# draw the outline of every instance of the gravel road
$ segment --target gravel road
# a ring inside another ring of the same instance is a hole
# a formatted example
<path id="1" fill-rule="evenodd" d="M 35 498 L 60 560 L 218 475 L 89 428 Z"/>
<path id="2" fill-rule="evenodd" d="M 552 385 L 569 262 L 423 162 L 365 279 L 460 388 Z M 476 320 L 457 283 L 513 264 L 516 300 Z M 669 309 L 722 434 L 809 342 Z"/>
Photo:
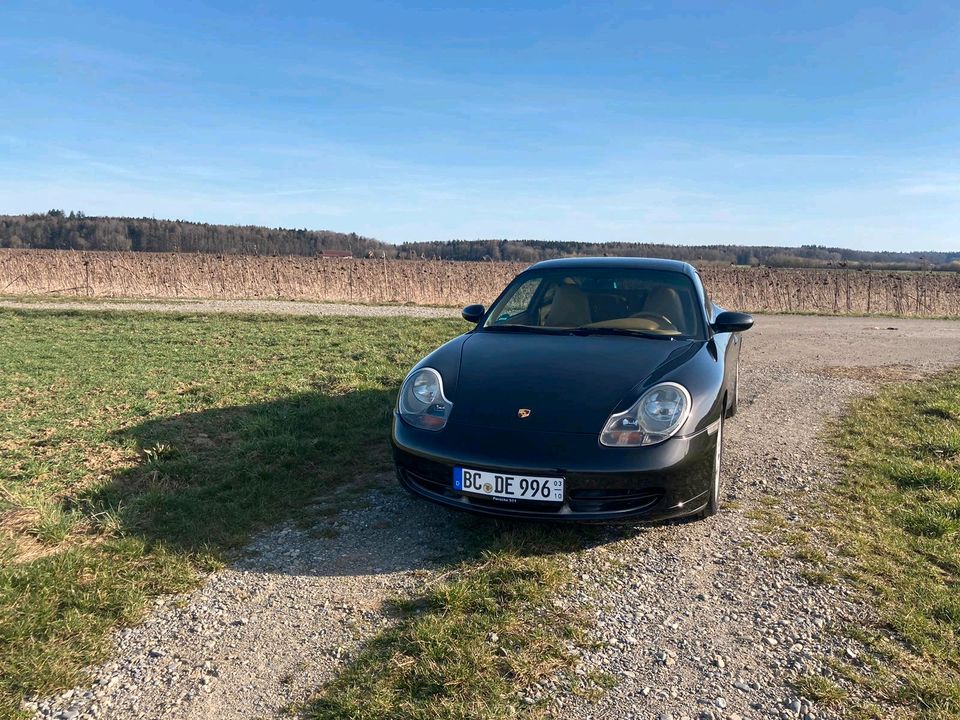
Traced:
<path id="1" fill-rule="evenodd" d="M 112 301 L 77 299 L 60 301 L 0 299 L 0 308 L 21 309 L 40 309 L 94 311 L 145 311 L 165 313 L 259 314 L 297 315 L 308 316 L 341 316 L 345 315 L 379 317 L 409 316 L 431 318 L 460 317 L 459 309 L 400 305 L 371 305 L 336 303 L 318 303 L 275 300 L 223 300 L 203 299 L 178 301 L 162 300 L 122 300 Z"/>
<path id="2" fill-rule="evenodd" d="M 812 584 L 803 578 L 799 560 L 771 558 L 774 541 L 747 513 L 775 501 L 789 526 L 800 526 L 795 506 L 831 482 L 831 465 L 816 434 L 853 397 L 883 381 L 917 377 L 960 361 L 960 322 L 924 320 L 758 316 L 756 328 L 744 337 L 739 414 L 725 425 L 724 474 L 727 508 L 709 521 L 641 527 L 631 532 L 611 531 L 610 539 L 571 559 L 577 582 L 561 603 L 587 605 L 596 618 L 599 648 L 582 656 L 581 670 L 601 669 L 618 683 L 596 703 L 544 688 L 559 717 L 583 720 L 605 718 L 831 718 L 834 714 L 794 695 L 789 682 L 799 674 L 825 672 L 818 658 L 839 652 L 856 657 L 859 648 L 839 641 L 828 629 L 836 621 L 863 617 L 867 612 L 843 586 Z M 256 538 L 245 557 L 231 568 L 210 576 L 198 591 L 162 602 L 143 625 L 117 633 L 112 661 L 90 671 L 90 684 L 33 704 L 38 717 L 181 718 L 274 717 L 322 683 L 367 638 L 391 621 L 381 605 L 387 597 L 416 591 L 433 576 L 440 554 L 456 548 L 464 519 L 388 489 L 371 494 L 368 506 L 344 512 L 314 533 L 282 526 Z"/>

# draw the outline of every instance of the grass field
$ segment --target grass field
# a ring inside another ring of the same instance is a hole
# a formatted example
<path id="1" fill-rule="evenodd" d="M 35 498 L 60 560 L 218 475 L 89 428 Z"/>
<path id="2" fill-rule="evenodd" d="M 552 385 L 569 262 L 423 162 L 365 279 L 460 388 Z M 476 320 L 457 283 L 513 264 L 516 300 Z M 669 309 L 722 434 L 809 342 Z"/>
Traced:
<path id="1" fill-rule="evenodd" d="M 838 424 L 833 441 L 842 461 L 843 478 L 828 502 L 811 518 L 833 545 L 839 558 L 816 572 L 827 583 L 840 573 L 860 589 L 876 613 L 876 626 L 848 627 L 844 631 L 867 646 L 870 655 L 859 660 L 835 659 L 836 670 L 857 692 L 850 694 L 840 686 L 820 678 L 808 678 L 803 688 L 807 695 L 846 708 L 853 717 L 910 717 L 935 720 L 960 718 L 960 373 L 954 372 L 927 381 L 889 387 L 862 403 Z M 811 557 L 824 566 L 822 552 L 813 548 Z"/>
<path id="2" fill-rule="evenodd" d="M 218 567 L 258 529 L 287 517 L 309 522 L 311 501 L 333 485 L 352 484 L 358 497 L 389 468 L 389 422 L 397 388 L 406 370 L 427 351 L 466 328 L 462 322 L 448 320 L 160 315 L 121 313 L 0 311 L 0 443 L 0 717 L 15 716 L 23 695 L 48 693 L 77 683 L 83 666 L 103 658 L 111 628 L 140 619 L 154 596 L 193 588 L 204 570 Z M 470 556 L 461 558 L 421 597 L 398 601 L 399 625 L 378 638 L 305 709 L 317 717 L 502 718 L 526 707 L 517 692 L 567 666 L 577 633 L 555 609 L 544 624 L 545 603 L 567 582 L 566 564 L 558 552 L 580 547 L 587 531 L 542 534 L 528 527 L 467 523 L 465 530 L 474 533 Z M 495 627 L 501 641 L 488 641 Z"/>
<path id="3" fill-rule="evenodd" d="M 0 312 L 0 559 L 0 715 L 13 713 L 22 693 L 46 692 L 75 683 L 80 667 L 103 656 L 105 635 L 113 625 L 135 621 L 153 596 L 192 587 L 199 571 L 219 564 L 255 530 L 282 517 L 294 516 L 329 483 L 353 482 L 390 467 L 387 439 L 390 410 L 401 376 L 423 352 L 463 329 L 463 323 L 407 319 L 294 319 L 154 316 L 135 314 Z"/>

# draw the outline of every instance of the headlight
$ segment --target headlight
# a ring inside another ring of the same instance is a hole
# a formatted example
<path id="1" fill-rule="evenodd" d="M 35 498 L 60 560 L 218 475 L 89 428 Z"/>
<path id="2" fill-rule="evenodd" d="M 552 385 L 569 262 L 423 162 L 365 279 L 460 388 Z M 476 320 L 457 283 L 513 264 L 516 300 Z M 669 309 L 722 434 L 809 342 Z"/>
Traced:
<path id="1" fill-rule="evenodd" d="M 416 427 L 435 431 L 443 429 L 451 412 L 453 404 L 445 398 L 441 375 L 433 368 L 422 368 L 411 373 L 402 384 L 398 401 L 398 409 L 403 420 Z"/>
<path id="2" fill-rule="evenodd" d="M 675 434 L 683 424 L 689 415 L 691 404 L 689 392 L 679 384 L 669 382 L 659 384 L 645 392 L 636 403 L 625 411 L 611 415 L 604 427 L 600 437 L 601 444 L 608 446 L 642 446 L 655 444 L 666 440 Z"/>

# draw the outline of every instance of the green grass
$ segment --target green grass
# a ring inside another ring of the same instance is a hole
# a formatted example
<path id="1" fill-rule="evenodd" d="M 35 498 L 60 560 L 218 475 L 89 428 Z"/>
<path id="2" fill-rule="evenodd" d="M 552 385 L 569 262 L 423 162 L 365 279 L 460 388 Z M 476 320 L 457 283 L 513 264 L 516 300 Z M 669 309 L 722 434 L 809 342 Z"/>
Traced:
<path id="1" fill-rule="evenodd" d="M 463 562 L 419 599 L 398 603 L 399 623 L 371 643 L 300 712 L 314 720 L 465 720 L 469 718 L 508 718 L 523 713 L 537 717 L 549 708 L 549 696 L 532 693 L 537 683 L 552 680 L 569 671 L 576 661 L 572 649 L 584 645 L 584 622 L 574 611 L 561 609 L 551 602 L 569 580 L 568 565 L 554 555 L 580 547 L 589 530 L 560 532 L 507 524 L 495 528 L 487 524 L 473 545 L 484 548 L 477 557 Z M 581 692 L 599 691 L 600 678 L 589 678 L 579 682 Z"/>
<path id="2" fill-rule="evenodd" d="M 14 715 L 23 694 L 46 693 L 77 683 L 84 665 L 103 659 L 110 628 L 138 620 L 153 597 L 194 587 L 198 572 L 226 561 L 256 530 L 284 518 L 303 516 L 310 500 L 346 483 L 361 488 L 366 477 L 391 469 L 387 439 L 391 407 L 402 375 L 423 353 L 466 328 L 462 323 L 448 320 L 161 315 L 131 313 L 0 311 L 0 584 L 0 716 Z"/>
<path id="3" fill-rule="evenodd" d="M 817 675 L 803 675 L 797 683 L 797 689 L 803 696 L 816 702 L 836 708 L 848 701 L 848 695 L 844 689 L 831 680 Z"/>
<path id="4" fill-rule="evenodd" d="M 837 426 L 833 441 L 842 459 L 843 477 L 827 509 L 814 518 L 826 535 L 836 540 L 838 563 L 874 606 L 880 621 L 879 627 L 846 629 L 870 649 L 862 665 L 844 661 L 840 671 L 868 700 L 850 708 L 859 716 L 870 717 L 881 707 L 885 717 L 897 713 L 926 720 L 960 717 L 960 373 L 955 371 L 926 381 L 883 388 L 876 396 L 860 402 Z M 823 685 L 823 694 L 836 694 L 835 690 Z"/>

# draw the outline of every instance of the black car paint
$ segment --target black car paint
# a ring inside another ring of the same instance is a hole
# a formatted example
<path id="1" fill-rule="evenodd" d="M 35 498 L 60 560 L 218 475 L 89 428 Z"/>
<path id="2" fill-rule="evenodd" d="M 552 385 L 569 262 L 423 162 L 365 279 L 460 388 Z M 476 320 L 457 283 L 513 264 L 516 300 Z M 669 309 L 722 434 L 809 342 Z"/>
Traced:
<path id="1" fill-rule="evenodd" d="M 445 395 L 454 404 L 446 427 L 437 433 L 412 427 L 394 413 L 392 439 L 399 480 L 412 493 L 452 507 L 490 515 L 575 520 L 661 519 L 695 513 L 704 507 L 711 480 L 717 421 L 730 413 L 740 349 L 739 333 L 715 333 L 708 329 L 722 309 L 708 301 L 698 275 L 686 263 L 626 259 L 627 263 L 686 273 L 702 299 L 704 339 L 670 339 L 546 332 L 507 332 L 483 327 L 486 312 L 474 329 L 440 346 L 413 368 L 432 367 L 442 375 Z M 693 406 L 688 419 L 673 438 L 654 446 L 631 448 L 601 446 L 598 435 L 610 414 L 628 408 L 648 388 L 664 380 L 680 383 L 689 390 Z M 568 500 L 563 506 L 473 498 L 452 492 L 452 469 L 455 465 L 516 475 L 565 476 Z M 623 259 L 548 260 L 529 269 L 553 265 L 576 267 L 591 265 L 619 267 Z M 605 503 L 575 502 L 575 496 L 618 490 L 634 499 Z M 529 417 L 519 418 L 518 408 L 529 408 Z M 510 283 L 522 282 L 527 270 Z"/>
<path id="2" fill-rule="evenodd" d="M 405 424 L 395 428 L 394 438 L 398 475 L 401 484 L 414 494 L 451 507 L 488 515 L 550 520 L 604 521 L 635 518 L 662 519 L 686 515 L 701 509 L 706 501 L 705 495 L 710 479 L 710 464 L 714 438 L 704 431 L 689 439 L 675 438 L 652 448 L 618 448 L 615 456 L 600 454 L 596 437 L 582 434 L 514 432 L 499 430 L 450 433 L 441 445 L 410 432 L 416 430 Z M 564 476 L 568 501 L 562 506 L 519 501 L 505 502 L 457 495 L 450 489 L 453 465 L 513 475 L 546 476 Z M 617 492 L 628 500 L 591 499 L 589 492 Z M 599 472 L 596 467 L 598 459 L 607 462 L 607 469 Z M 524 445 L 530 450 L 522 454 L 515 452 Z"/>
<path id="3" fill-rule="evenodd" d="M 695 347 L 688 341 L 673 342 L 621 336 L 584 336 L 516 333 L 487 330 L 468 334 L 461 346 L 457 395 L 468 413 L 459 414 L 456 400 L 449 422 L 483 427 L 596 434 L 614 409 L 611 400 L 635 395 L 639 378 L 650 378 L 664 375 L 660 367 L 674 365 L 673 358 L 688 356 Z M 531 415 L 524 420 L 516 416 L 519 407 L 532 409 Z"/>

